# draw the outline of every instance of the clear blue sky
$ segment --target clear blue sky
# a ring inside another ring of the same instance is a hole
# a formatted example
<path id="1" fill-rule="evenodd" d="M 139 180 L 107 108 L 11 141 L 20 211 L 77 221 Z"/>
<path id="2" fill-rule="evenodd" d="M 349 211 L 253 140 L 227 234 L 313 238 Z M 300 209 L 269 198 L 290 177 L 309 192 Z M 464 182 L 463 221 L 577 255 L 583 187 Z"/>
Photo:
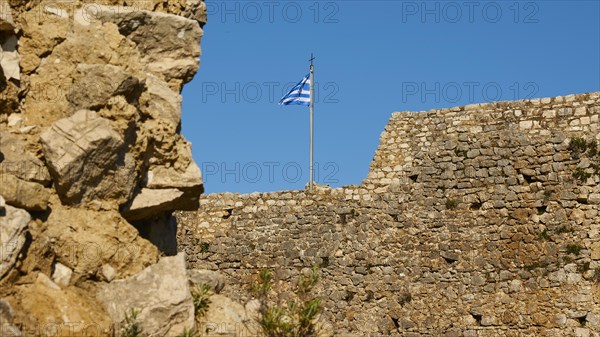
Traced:
<path id="1" fill-rule="evenodd" d="M 521 99 L 600 91 L 600 1 L 239 1 L 207 1 L 209 16 L 202 42 L 201 67 L 194 80 L 183 89 L 183 134 L 193 145 L 193 156 L 203 172 L 206 193 L 269 191 L 303 188 L 308 180 L 308 108 L 299 106 L 278 106 L 277 102 L 288 88 L 308 73 L 310 52 L 316 55 L 315 155 L 317 182 L 338 186 L 360 183 L 366 176 L 383 128 L 394 111 L 416 111 L 491 101 Z"/>

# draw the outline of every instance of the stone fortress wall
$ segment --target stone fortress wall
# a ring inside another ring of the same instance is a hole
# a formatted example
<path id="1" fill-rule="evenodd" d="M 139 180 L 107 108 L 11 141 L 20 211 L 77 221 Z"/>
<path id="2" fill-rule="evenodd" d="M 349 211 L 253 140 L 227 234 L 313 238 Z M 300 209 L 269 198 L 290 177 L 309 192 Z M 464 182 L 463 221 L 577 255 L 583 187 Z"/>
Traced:
<path id="1" fill-rule="evenodd" d="M 259 270 L 266 267 L 273 269 L 282 285 L 291 283 L 301 271 L 315 264 L 321 266 L 322 281 L 317 291 L 323 299 L 326 317 L 337 335 L 439 336 L 600 336 L 600 178 L 593 171 L 599 157 L 592 152 L 578 153 L 569 146 L 575 138 L 600 140 L 600 93 L 585 94 L 523 101 L 489 103 L 415 113 L 394 113 L 383 133 L 368 176 L 361 185 L 338 188 L 318 187 L 316 191 L 288 191 L 240 195 L 228 193 L 203 195 L 199 211 L 177 213 L 179 250 L 186 252 L 189 267 L 219 270 L 229 279 L 225 292 L 243 302 L 250 300 L 248 287 Z"/>

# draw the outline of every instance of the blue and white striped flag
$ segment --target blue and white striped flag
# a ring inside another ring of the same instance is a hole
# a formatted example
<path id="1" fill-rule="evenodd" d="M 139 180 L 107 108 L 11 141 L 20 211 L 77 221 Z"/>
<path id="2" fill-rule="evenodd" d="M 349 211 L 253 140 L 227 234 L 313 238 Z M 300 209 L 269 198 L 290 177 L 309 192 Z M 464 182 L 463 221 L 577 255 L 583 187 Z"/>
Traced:
<path id="1" fill-rule="evenodd" d="M 308 106 L 310 105 L 310 84 L 311 86 L 310 78 L 310 74 L 308 74 L 297 84 L 291 89 L 289 93 L 284 96 L 279 102 L 280 105 L 290 105 L 292 104 Z"/>

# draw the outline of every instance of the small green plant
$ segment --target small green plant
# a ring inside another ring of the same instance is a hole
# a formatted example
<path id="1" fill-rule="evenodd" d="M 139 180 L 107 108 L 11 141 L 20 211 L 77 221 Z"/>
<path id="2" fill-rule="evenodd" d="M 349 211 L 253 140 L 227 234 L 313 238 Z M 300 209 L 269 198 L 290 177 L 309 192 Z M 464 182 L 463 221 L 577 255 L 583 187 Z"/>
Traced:
<path id="1" fill-rule="evenodd" d="M 592 168 L 595 175 L 600 175 L 600 164 L 592 163 L 590 164 L 590 168 Z"/>
<path id="2" fill-rule="evenodd" d="M 573 259 L 569 256 L 563 256 L 562 259 L 565 264 L 569 264 L 573 262 Z"/>
<path id="3" fill-rule="evenodd" d="M 456 156 L 460 157 L 467 158 L 467 151 L 465 150 L 459 150 L 457 147 L 454 151 L 456 155 Z"/>
<path id="4" fill-rule="evenodd" d="M 580 245 L 576 244 L 569 244 L 566 246 L 566 250 L 567 254 L 579 255 L 580 252 L 582 248 Z"/>
<path id="5" fill-rule="evenodd" d="M 196 330 L 192 329 L 187 329 L 187 328 L 177 337 L 200 337 L 200 335 Z"/>
<path id="6" fill-rule="evenodd" d="M 550 235 L 548 233 L 547 229 L 545 229 L 541 232 L 540 232 L 538 236 L 540 240 L 546 240 L 546 241 L 550 240 Z"/>
<path id="7" fill-rule="evenodd" d="M 585 262 L 577 266 L 577 270 L 579 273 L 583 273 L 589 270 L 590 268 L 590 262 L 588 261 L 589 262 Z"/>
<path id="8" fill-rule="evenodd" d="M 192 288 L 191 293 L 193 301 L 195 318 L 199 318 L 204 316 L 210 304 L 210 299 L 209 299 L 212 294 L 211 287 L 206 284 L 202 283 L 196 285 Z"/>
<path id="9" fill-rule="evenodd" d="M 575 155 L 581 154 L 585 153 L 588 147 L 588 143 L 587 142 L 584 138 L 580 137 L 574 137 L 570 139 L 568 149 Z"/>
<path id="10" fill-rule="evenodd" d="M 590 161 L 589 169 L 585 169 L 580 167 L 575 169 L 572 175 L 577 181 L 584 182 L 592 176 L 600 176 L 600 155 L 598 142 L 595 140 L 586 140 L 580 137 L 575 137 L 570 140 L 568 149 L 571 151 L 572 158 L 579 159 L 581 155 L 586 155 Z"/>
<path id="11" fill-rule="evenodd" d="M 368 302 L 373 300 L 374 298 L 374 292 L 371 290 L 367 290 L 367 294 L 365 300 L 366 301 Z"/>
<path id="12" fill-rule="evenodd" d="M 576 168 L 572 175 L 574 178 L 581 182 L 584 182 L 588 180 L 592 175 L 591 173 L 585 171 L 585 169 L 581 168 Z"/>
<path id="13" fill-rule="evenodd" d="M 210 245 L 210 244 L 206 242 L 202 242 L 201 244 L 200 242 L 200 253 L 208 253 Z"/>
<path id="14" fill-rule="evenodd" d="M 455 199 L 449 198 L 447 199 L 446 200 L 445 205 L 446 209 L 452 210 L 456 209 L 458 205 L 458 201 Z"/>
<path id="15" fill-rule="evenodd" d="M 312 337 L 317 335 L 315 319 L 322 310 L 321 300 L 310 295 L 314 287 L 318 282 L 320 277 L 318 267 L 314 266 L 309 274 L 305 275 L 300 275 L 296 284 L 296 296 L 297 300 L 289 300 L 285 304 L 272 300 L 269 295 L 269 290 L 271 289 L 272 271 L 266 269 L 260 272 L 257 283 L 252 287 L 261 304 L 259 311 L 258 323 L 264 336 L 271 337 Z"/>
<path id="16" fill-rule="evenodd" d="M 525 266 L 524 268 L 529 271 L 532 271 L 539 268 L 544 268 L 548 267 L 549 264 L 545 262 L 537 261 Z"/>
<path id="17" fill-rule="evenodd" d="M 252 286 L 252 290 L 259 299 L 267 297 L 271 286 L 272 277 L 273 275 L 271 269 L 264 269 L 260 271 L 258 277 L 259 281 Z"/>
<path id="18" fill-rule="evenodd" d="M 123 327 L 121 334 L 122 337 L 140 337 L 144 336 L 142 330 L 137 321 L 138 310 L 132 308 L 125 316 L 125 324 Z"/>
<path id="19" fill-rule="evenodd" d="M 593 157 L 597 155 L 598 153 L 598 143 L 594 140 L 587 142 L 587 152 L 588 156 Z"/>
<path id="20" fill-rule="evenodd" d="M 330 258 L 327 256 L 323 257 L 321 257 L 320 269 L 321 268 L 327 268 L 330 264 Z"/>
<path id="21" fill-rule="evenodd" d="M 548 208 L 548 206 L 538 206 L 540 207 L 536 207 L 538 215 L 542 215 L 546 213 Z"/>
<path id="22" fill-rule="evenodd" d="M 346 290 L 346 293 L 343 299 L 344 299 L 344 301 L 348 302 L 352 301 L 352 300 L 354 297 L 355 293 L 351 291 Z"/>
<path id="23" fill-rule="evenodd" d="M 401 306 L 403 306 L 408 303 L 412 300 L 412 297 L 410 293 L 408 292 L 403 292 L 399 297 L 398 301 Z"/>

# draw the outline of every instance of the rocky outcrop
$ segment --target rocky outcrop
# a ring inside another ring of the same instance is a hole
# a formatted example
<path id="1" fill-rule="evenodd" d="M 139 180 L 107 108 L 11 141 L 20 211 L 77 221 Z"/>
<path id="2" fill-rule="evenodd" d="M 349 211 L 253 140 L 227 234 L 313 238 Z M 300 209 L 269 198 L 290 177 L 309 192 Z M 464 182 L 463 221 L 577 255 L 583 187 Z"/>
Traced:
<path id="1" fill-rule="evenodd" d="M 122 96 L 131 101 L 135 101 L 139 96 L 144 87 L 144 83 L 134 76 L 124 71 L 119 67 L 112 65 L 86 64 L 77 64 L 72 90 L 68 92 L 66 97 L 74 110 L 87 109 L 97 110 L 108 105 L 112 97 Z"/>
<path id="2" fill-rule="evenodd" d="M 2 253 L 0 256 L 0 279 L 12 268 L 22 250 L 26 240 L 25 233 L 26 233 L 28 224 L 31 219 L 30 215 L 26 211 L 9 206 L 3 206 L 3 210 L 0 210 L 0 246 L 2 249 Z"/>
<path id="3" fill-rule="evenodd" d="M 2 159 L 0 161 L 0 174 L 9 174 L 25 181 L 38 183 L 44 186 L 48 186 L 51 182 L 51 178 L 47 168 L 43 162 L 29 150 L 29 145 L 20 137 L 9 132 L 0 130 L 0 155 Z M 10 116 L 16 116 L 19 114 L 13 114 Z"/>
<path id="4" fill-rule="evenodd" d="M 131 194 L 135 184 L 133 163 L 125 159 L 124 142 L 120 135 L 113 129 L 109 120 L 101 117 L 95 111 L 80 110 L 70 117 L 55 122 L 52 126 L 42 133 L 40 138 L 43 148 L 45 157 L 56 185 L 56 189 L 64 204 L 78 204 L 85 201 L 108 199 L 114 199 L 121 202 L 128 199 Z"/>
<path id="5" fill-rule="evenodd" d="M 108 336 L 112 328 L 112 324 L 106 313 L 96 301 L 83 289 L 72 287 L 62 289 L 46 275 L 39 272 L 34 282 L 16 286 L 13 293 L 5 299 L 14 307 L 14 321 L 19 322 L 23 336 L 32 336 L 40 333 L 40 327 L 52 328 L 45 333 L 51 333 L 56 336 L 83 335 Z"/>
<path id="6" fill-rule="evenodd" d="M 159 261 L 160 254 L 176 255 L 176 223 L 171 215 L 174 210 L 196 208 L 203 189 L 200 171 L 192 159 L 191 146 L 181 135 L 181 89 L 195 75 L 199 66 L 201 28 L 206 21 L 205 2 L 197 0 L 155 0 L 138 2 L 107 0 L 76 0 L 66 2 L 0 1 L 0 208 L 0 300 L 5 299 L 12 309 L 10 320 L 26 335 L 39 333 L 29 330 L 51 323 L 70 331 L 59 331 L 56 335 L 88 334 L 91 323 L 94 335 L 107 336 L 115 332 L 113 324 L 123 320 L 104 308 L 96 295 L 102 283 L 115 284 L 114 294 L 110 289 L 103 292 L 103 300 L 115 299 L 118 283 L 127 277 L 130 288 L 139 290 L 140 284 L 151 286 L 154 269 L 146 269 Z M 156 329 L 155 336 L 171 335 L 193 326 L 193 312 L 190 320 L 191 303 L 184 263 L 168 266 L 164 262 L 155 268 L 164 269 L 166 283 L 151 289 L 164 292 L 158 302 L 175 295 L 171 314 L 164 314 L 159 303 L 148 313 L 148 330 Z"/>
<path id="7" fill-rule="evenodd" d="M 183 254 L 171 257 L 164 257 L 157 263 L 149 267 L 138 274 L 129 278 L 114 281 L 101 287 L 98 294 L 98 299 L 106 309 L 113 322 L 124 323 L 127 315 L 133 310 L 137 311 L 137 320 L 142 331 L 149 337 L 174 337 L 182 334 L 184 330 L 192 330 L 194 326 L 194 308 L 186 274 L 185 259 Z"/>
<path id="8" fill-rule="evenodd" d="M 53 250 L 57 261 L 73 270 L 73 281 L 83 278 L 102 278 L 102 269 L 104 265 L 110 265 L 116 272 L 117 278 L 122 278 L 135 274 L 158 260 L 159 253 L 155 246 L 140 236 L 137 230 L 124 219 L 118 212 L 110 210 L 91 210 L 56 206 L 53 210 L 46 222 L 47 229 L 43 232 L 53 243 Z"/>
<path id="9" fill-rule="evenodd" d="M 188 275 L 190 282 L 191 286 L 198 286 L 203 284 L 208 285 L 213 292 L 217 294 L 221 292 L 225 285 L 225 280 L 223 275 L 215 271 L 195 269 L 188 270 Z"/>
<path id="10" fill-rule="evenodd" d="M 28 73 L 29 91 L 23 102 L 23 124 L 45 127 L 41 137 L 47 159 L 62 200 L 68 204 L 84 203 L 93 199 L 109 200 L 122 207 L 124 213 L 131 221 L 148 218 L 178 209 L 191 209 L 197 206 L 197 199 L 202 190 L 201 175 L 191 157 L 190 145 L 180 136 L 181 102 L 180 92 L 182 85 L 190 80 L 198 69 L 200 49 L 198 41 L 202 35 L 200 24 L 195 20 L 167 13 L 159 13 L 135 7 L 94 5 L 78 7 L 70 11 L 48 5 L 41 4 L 34 9 L 49 16 L 43 23 L 31 12 L 23 13 L 26 31 L 21 42 L 26 53 L 24 72 Z M 143 191 L 155 187 L 146 185 L 147 171 L 159 171 L 163 169 L 169 171 L 169 176 L 184 183 L 163 187 L 164 191 Z M 91 164 L 89 171 L 76 167 L 83 164 L 81 157 L 92 153 L 86 161 Z M 69 163 L 58 162 L 63 154 L 55 149 L 69 147 L 69 158 L 60 159 Z M 109 149 L 101 154 L 92 147 L 106 145 Z M 108 139 L 85 139 L 87 133 Z M 182 8 L 191 8 L 199 5 L 191 2 Z M 98 127 L 103 131 L 94 134 L 89 131 Z M 93 160 L 105 160 L 106 165 L 99 165 Z M 177 189 L 178 193 L 170 193 L 169 189 Z"/>
<path id="11" fill-rule="evenodd" d="M 148 71 L 176 85 L 190 81 L 198 69 L 198 58 L 200 54 L 200 47 L 198 43 L 198 37 L 202 35 L 202 31 L 197 21 L 182 17 L 125 7 L 96 6 L 92 8 L 84 7 L 75 14 L 75 21 L 85 26 L 95 19 L 116 24 L 121 34 L 134 42 L 140 53 L 142 63 L 146 64 Z"/>
<path id="12" fill-rule="evenodd" d="M 21 331 L 17 327 L 12 324 L 14 313 L 12 308 L 8 302 L 4 300 L 0 299 L 0 321 L 2 325 L 1 327 L 3 336 L 10 337 L 22 337 Z"/>
<path id="13" fill-rule="evenodd" d="M 212 336 L 257 336 L 258 327 L 252 316 L 243 305 L 221 294 L 215 294 L 209 297 L 210 304 L 205 314 L 200 320 L 198 326 L 198 330 L 201 335 Z"/>
<path id="14" fill-rule="evenodd" d="M 7 203 L 10 205 L 28 210 L 37 211 L 46 210 L 47 208 L 50 196 L 50 191 L 39 184 L 22 180 L 10 174 L 3 174 L 0 178 L 0 192 L 4 197 Z"/>
<path id="15" fill-rule="evenodd" d="M 0 91 L 2 94 L 0 97 L 0 122 L 4 121 L 3 114 L 7 114 L 17 109 L 19 101 L 17 96 L 19 89 L 18 83 L 21 76 L 19 63 L 20 57 L 17 51 L 17 44 L 16 27 L 11 8 L 7 2 L 0 2 Z"/>
<path id="16" fill-rule="evenodd" d="M 197 196 L 203 190 L 199 167 L 192 161 L 188 165 L 184 172 L 179 172 L 174 168 L 170 168 L 158 167 L 154 170 L 150 170 L 147 174 L 146 185 L 133 199 L 131 203 L 125 208 L 124 213 L 127 218 L 135 220 L 146 218 L 158 213 L 174 209 L 185 210 L 192 210 L 197 209 L 198 205 Z"/>

